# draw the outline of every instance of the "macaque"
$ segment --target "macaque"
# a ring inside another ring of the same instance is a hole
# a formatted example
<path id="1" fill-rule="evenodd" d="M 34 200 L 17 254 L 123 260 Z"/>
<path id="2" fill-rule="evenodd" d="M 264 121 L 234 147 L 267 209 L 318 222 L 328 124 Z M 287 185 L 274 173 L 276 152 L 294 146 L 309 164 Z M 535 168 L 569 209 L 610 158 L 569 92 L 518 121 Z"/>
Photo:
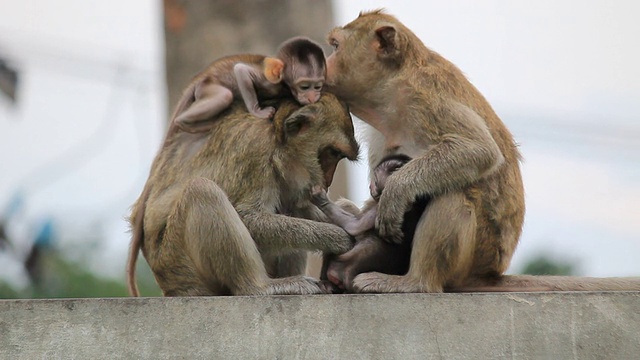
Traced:
<path id="1" fill-rule="evenodd" d="M 325 190 L 321 187 L 314 187 L 311 201 L 320 208 L 329 218 L 332 222 L 340 226 L 357 240 L 354 248 L 341 255 L 327 257 L 328 263 L 325 270 L 327 279 L 341 289 L 352 291 L 351 287 L 353 278 L 357 275 L 364 272 L 376 271 L 388 274 L 405 274 L 408 269 L 413 235 L 417 221 L 420 217 L 426 205 L 426 199 L 421 199 L 415 203 L 412 209 L 406 213 L 403 224 L 404 240 L 400 245 L 382 241 L 377 235 L 374 228 L 374 222 L 377 212 L 377 202 L 385 186 L 387 179 L 391 174 L 410 160 L 407 156 L 397 154 L 384 160 L 373 169 L 370 184 L 370 192 L 372 197 L 361 210 L 349 202 L 343 200 L 339 201 L 344 207 L 330 201 Z"/>
<path id="2" fill-rule="evenodd" d="M 399 153 L 407 154 L 413 159 L 390 175 L 378 202 L 375 228 L 382 239 L 394 243 L 406 241 L 402 230 L 403 218 L 417 198 L 427 196 L 429 200 L 415 229 L 408 272 L 404 276 L 371 272 L 360 274 L 353 279 L 353 291 L 380 293 L 467 291 L 611 290 L 640 290 L 640 279 L 634 278 L 605 282 L 589 279 L 504 276 L 521 235 L 525 209 L 523 186 L 519 164 L 520 155 L 513 137 L 487 101 L 455 65 L 425 46 L 417 36 L 394 17 L 379 10 L 364 13 L 346 26 L 333 29 L 327 37 L 334 50 L 327 60 L 327 88 L 348 104 L 351 112 L 377 130 L 368 142 L 370 167 L 374 168 L 385 157 Z"/>
<path id="3" fill-rule="evenodd" d="M 358 149 L 350 116 L 345 106 L 330 94 L 323 94 L 319 101 L 302 107 L 291 99 L 281 99 L 272 103 L 277 109 L 272 122 L 256 121 L 237 103 L 211 126 L 216 131 L 194 134 L 182 132 L 169 133 L 152 166 L 149 178 L 141 195 L 134 205 L 130 219 L 133 234 L 127 267 L 129 292 L 138 297 L 134 271 L 138 253 L 141 249 L 164 296 L 299 294 L 316 294 L 332 290 L 319 280 L 304 276 L 307 250 L 339 254 L 352 248 L 352 238 L 342 229 L 330 223 L 324 214 L 310 202 L 311 186 L 318 184 L 330 186 L 338 162 L 345 157 L 352 160 L 357 159 Z"/>
<path id="4" fill-rule="evenodd" d="M 211 128 L 217 116 L 230 106 L 234 99 L 242 98 L 248 112 L 259 118 L 271 118 L 275 110 L 273 106 L 260 107 L 259 100 L 273 99 L 292 95 L 301 106 L 317 102 L 320 97 L 325 77 L 326 69 L 324 53 L 321 47 L 310 39 L 302 37 L 294 37 L 281 44 L 275 57 L 267 57 L 260 55 L 236 55 L 224 57 L 215 61 L 199 74 L 194 79 L 184 92 L 172 119 L 174 127 L 190 133 L 206 131 Z"/>

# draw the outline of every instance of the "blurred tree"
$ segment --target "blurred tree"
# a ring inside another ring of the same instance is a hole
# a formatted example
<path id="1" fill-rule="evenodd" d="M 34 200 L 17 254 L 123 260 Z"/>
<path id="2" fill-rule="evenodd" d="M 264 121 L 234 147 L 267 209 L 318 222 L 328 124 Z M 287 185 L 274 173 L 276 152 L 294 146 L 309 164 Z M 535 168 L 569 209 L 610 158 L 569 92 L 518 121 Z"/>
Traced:
<path id="1" fill-rule="evenodd" d="M 568 276 L 577 275 L 577 271 L 575 262 L 571 261 L 553 259 L 551 256 L 544 254 L 540 254 L 530 259 L 522 268 L 521 274 L 538 275 L 559 275 Z"/>
<path id="2" fill-rule="evenodd" d="M 64 259 L 54 249 L 47 249 L 40 252 L 40 274 L 37 282 L 33 282 L 31 286 L 21 291 L 17 291 L 6 284 L 0 283 L 0 298 L 76 298 L 99 297 L 116 297 L 129 296 L 124 280 L 115 280 L 98 277 L 84 267 Z M 155 283 L 150 272 L 141 266 L 138 277 L 139 287 L 143 296 L 160 296 L 161 292 Z"/>

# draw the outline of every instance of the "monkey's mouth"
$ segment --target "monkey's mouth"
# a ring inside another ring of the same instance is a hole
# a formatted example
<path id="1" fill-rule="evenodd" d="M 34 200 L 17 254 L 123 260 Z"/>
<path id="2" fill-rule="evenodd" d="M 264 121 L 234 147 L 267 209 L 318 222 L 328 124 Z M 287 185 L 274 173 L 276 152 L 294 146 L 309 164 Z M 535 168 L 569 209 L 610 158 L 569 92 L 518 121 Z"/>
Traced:
<path id="1" fill-rule="evenodd" d="M 335 172 L 335 170 L 337 166 L 337 161 L 335 164 L 327 168 L 323 167 L 322 168 L 324 175 L 325 187 L 327 190 L 332 183 Z"/>
<path id="2" fill-rule="evenodd" d="M 336 168 L 338 163 L 341 159 L 345 157 L 340 151 L 330 146 L 319 151 L 318 157 L 318 161 L 322 170 L 324 177 L 325 187 L 328 188 L 332 183 Z"/>

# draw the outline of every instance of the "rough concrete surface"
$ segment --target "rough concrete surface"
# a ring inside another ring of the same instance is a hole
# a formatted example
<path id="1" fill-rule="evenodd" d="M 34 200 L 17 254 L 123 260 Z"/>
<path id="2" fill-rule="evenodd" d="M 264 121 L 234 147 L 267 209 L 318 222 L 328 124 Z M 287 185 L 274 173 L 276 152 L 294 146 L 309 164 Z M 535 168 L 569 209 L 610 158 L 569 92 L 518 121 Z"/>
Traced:
<path id="1" fill-rule="evenodd" d="M 80 299 L 56 300 L 0 300 L 0 359 L 328 359 L 636 359 L 640 357 L 640 292 L 615 293 L 449 294 L 334 295 L 253 297 Z"/>

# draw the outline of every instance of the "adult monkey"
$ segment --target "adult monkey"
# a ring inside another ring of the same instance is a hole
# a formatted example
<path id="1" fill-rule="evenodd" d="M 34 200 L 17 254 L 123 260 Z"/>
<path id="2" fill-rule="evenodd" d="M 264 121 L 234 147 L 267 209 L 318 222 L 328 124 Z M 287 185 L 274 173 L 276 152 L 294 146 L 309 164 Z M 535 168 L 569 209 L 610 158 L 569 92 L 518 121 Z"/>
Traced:
<path id="1" fill-rule="evenodd" d="M 356 292 L 409 292 L 476 291 L 589 290 L 640 290 L 640 278 L 596 279 L 592 278 L 504 276 L 520 236 L 525 212 L 523 187 L 519 165 L 520 156 L 512 136 L 485 99 L 456 66 L 429 49 L 407 28 L 394 17 L 377 10 L 360 14 L 357 19 L 330 32 L 328 40 L 335 50 L 327 60 L 327 86 L 350 106 L 350 111 L 380 132 L 369 140 L 369 161 L 372 169 L 384 158 L 397 153 L 406 154 L 413 159 L 390 176 L 380 199 L 376 227 L 381 237 L 394 242 L 402 242 L 402 217 L 417 197 L 427 195 L 430 200 L 416 228 L 408 273 L 404 275 L 365 273 L 354 277 L 353 287 Z"/>
<path id="2" fill-rule="evenodd" d="M 317 280 L 299 275 L 305 270 L 307 250 L 319 250 L 330 253 L 343 253 L 352 247 L 352 240 L 345 231 L 334 225 L 310 220 L 327 221 L 323 213 L 310 203 L 311 188 L 317 184 L 330 185 L 338 161 L 345 157 L 355 160 L 358 152 L 350 116 L 345 106 L 330 94 L 324 94 L 317 103 L 302 107 L 292 100 L 280 100 L 273 122 L 250 116 L 238 101 L 213 124 L 210 131 L 194 134 L 170 131 L 153 163 L 149 177 L 141 196 L 134 205 L 130 219 L 133 235 L 127 267 L 129 290 L 132 295 L 138 295 L 134 272 L 138 252 L 141 247 L 164 296 L 300 294 L 322 293 L 330 290 Z"/>

